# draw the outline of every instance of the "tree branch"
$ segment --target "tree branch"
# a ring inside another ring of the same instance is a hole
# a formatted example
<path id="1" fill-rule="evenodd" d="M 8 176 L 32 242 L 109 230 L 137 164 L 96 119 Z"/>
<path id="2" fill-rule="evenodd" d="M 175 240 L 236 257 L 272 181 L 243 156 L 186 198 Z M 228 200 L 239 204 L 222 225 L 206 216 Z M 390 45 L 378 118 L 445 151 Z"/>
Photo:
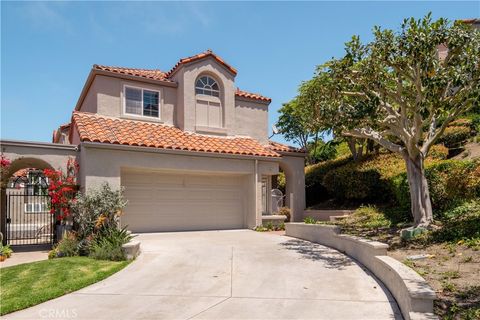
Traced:
<path id="1" fill-rule="evenodd" d="M 358 129 L 346 130 L 341 133 L 345 136 L 370 139 L 376 142 L 392 152 L 398 153 L 403 155 L 404 147 L 387 140 L 383 137 L 381 133 L 370 128 L 362 128 Z"/>

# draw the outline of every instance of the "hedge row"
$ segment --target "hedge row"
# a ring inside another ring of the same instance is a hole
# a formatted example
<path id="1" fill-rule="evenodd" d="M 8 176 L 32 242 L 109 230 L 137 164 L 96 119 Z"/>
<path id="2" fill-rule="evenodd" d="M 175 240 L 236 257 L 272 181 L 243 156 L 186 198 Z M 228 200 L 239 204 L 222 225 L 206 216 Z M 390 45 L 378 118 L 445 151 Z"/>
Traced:
<path id="1" fill-rule="evenodd" d="M 409 190 L 404 160 L 399 156 L 391 154 L 380 154 L 359 163 L 354 162 L 349 158 L 338 159 L 325 162 L 306 168 L 306 189 L 307 205 L 310 206 L 332 198 L 341 203 L 377 203 L 394 204 L 408 211 L 410 204 Z M 441 212 L 456 202 L 474 198 L 480 196 L 480 161 L 441 160 L 429 158 L 426 162 L 425 170 L 429 184 L 433 207 L 436 212 Z"/>
<path id="2" fill-rule="evenodd" d="M 456 148 L 461 146 L 466 140 L 472 136 L 472 128 L 465 126 L 450 126 L 445 129 L 443 134 L 437 142 L 443 144 L 449 148 Z"/>

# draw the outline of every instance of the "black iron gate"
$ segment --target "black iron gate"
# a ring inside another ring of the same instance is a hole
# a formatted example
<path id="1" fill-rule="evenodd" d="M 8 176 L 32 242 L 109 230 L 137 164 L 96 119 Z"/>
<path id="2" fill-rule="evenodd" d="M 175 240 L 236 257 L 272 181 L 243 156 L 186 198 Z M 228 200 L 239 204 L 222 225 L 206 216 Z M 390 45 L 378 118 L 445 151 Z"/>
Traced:
<path id="1" fill-rule="evenodd" d="M 47 191 L 46 182 L 43 176 L 31 183 L 32 178 L 22 183 L 15 181 L 10 187 L 6 189 L 6 211 L 5 238 L 7 244 L 15 246 L 20 245 L 53 245 L 55 225 L 54 215 L 50 213 L 51 199 Z"/>
<path id="2" fill-rule="evenodd" d="M 49 244 L 53 244 L 54 224 L 53 214 L 49 212 L 50 202 L 50 196 L 46 195 L 27 195 L 14 193 L 9 195 L 7 190 L 6 231 L 6 242 L 10 245 L 26 245 Z"/>

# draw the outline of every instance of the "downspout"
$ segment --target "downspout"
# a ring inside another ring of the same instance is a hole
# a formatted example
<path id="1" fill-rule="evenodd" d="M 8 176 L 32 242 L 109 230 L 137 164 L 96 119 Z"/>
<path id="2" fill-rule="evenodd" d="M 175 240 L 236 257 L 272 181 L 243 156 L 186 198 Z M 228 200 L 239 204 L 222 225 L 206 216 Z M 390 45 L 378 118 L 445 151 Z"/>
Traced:
<path id="1" fill-rule="evenodd" d="M 256 226 L 258 226 L 262 224 L 261 217 L 259 217 L 258 212 L 258 161 L 256 158 L 254 161 L 254 180 L 255 178 L 254 185 L 254 198 L 255 210 L 254 208 L 255 216 Z"/>

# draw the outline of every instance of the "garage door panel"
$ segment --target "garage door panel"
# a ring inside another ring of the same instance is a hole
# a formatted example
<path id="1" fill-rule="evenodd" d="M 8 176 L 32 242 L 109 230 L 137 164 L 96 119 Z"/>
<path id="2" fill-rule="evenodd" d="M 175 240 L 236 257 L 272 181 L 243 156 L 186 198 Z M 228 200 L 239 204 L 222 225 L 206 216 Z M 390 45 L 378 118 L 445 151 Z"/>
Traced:
<path id="1" fill-rule="evenodd" d="M 163 173 L 125 172 L 122 175 L 122 184 L 125 188 L 125 196 L 129 201 L 121 220 L 123 225 L 128 225 L 129 229 L 135 232 L 174 231 L 185 230 L 201 230 L 222 229 L 243 228 L 245 224 L 244 193 L 241 176 L 194 175 Z"/>

